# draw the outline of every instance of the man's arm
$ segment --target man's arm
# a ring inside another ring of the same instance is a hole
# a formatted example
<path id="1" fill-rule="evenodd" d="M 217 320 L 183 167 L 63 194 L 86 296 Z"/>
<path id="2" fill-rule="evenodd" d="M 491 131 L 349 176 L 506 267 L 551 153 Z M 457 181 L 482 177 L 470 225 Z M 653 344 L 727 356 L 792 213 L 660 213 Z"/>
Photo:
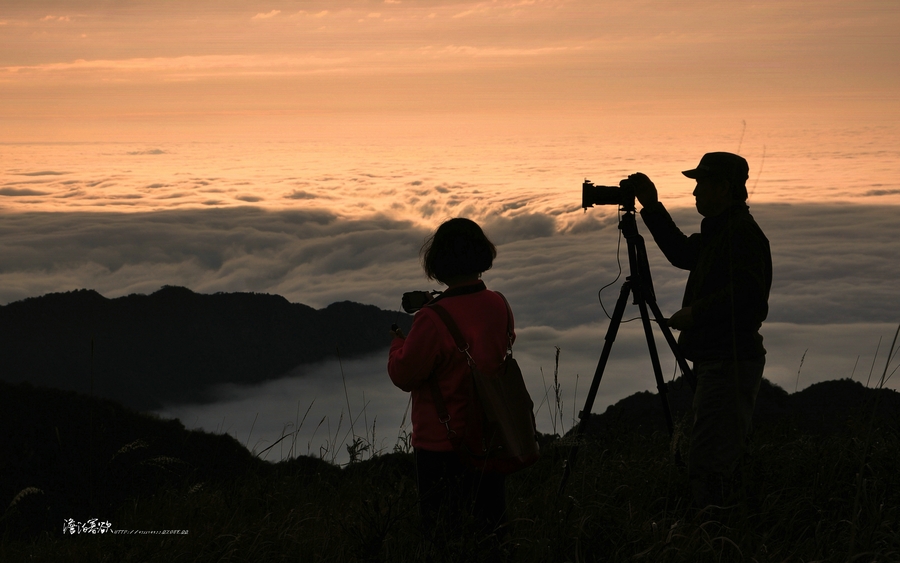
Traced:
<path id="1" fill-rule="evenodd" d="M 689 236 L 684 235 L 676 225 L 663 205 L 658 199 L 658 193 L 652 181 L 645 175 L 641 173 L 636 173 L 629 176 L 626 181 L 633 189 L 636 197 L 642 206 L 641 215 L 645 223 L 650 230 L 656 243 L 672 265 L 681 269 L 690 270 L 696 265 L 699 254 L 700 242 L 700 235 L 696 234 Z"/>

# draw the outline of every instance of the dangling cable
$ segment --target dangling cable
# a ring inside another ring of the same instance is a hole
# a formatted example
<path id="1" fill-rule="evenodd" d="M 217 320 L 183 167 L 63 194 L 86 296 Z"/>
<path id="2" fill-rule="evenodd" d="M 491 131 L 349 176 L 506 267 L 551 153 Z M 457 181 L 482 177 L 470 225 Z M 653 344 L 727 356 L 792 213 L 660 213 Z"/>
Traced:
<path id="1" fill-rule="evenodd" d="M 620 229 L 617 244 L 617 251 L 616 256 L 617 260 L 618 272 L 614 280 L 600 288 L 598 292 L 598 297 L 601 307 L 607 318 L 611 320 L 611 316 L 606 310 L 602 300 L 602 291 L 616 283 L 621 278 L 622 268 L 620 258 L 620 252 L 622 236 L 622 233 Z"/>
<path id="2" fill-rule="evenodd" d="M 617 242 L 617 250 L 616 255 L 618 271 L 616 278 L 614 280 L 600 288 L 598 292 L 598 298 L 602 309 L 607 318 L 611 320 L 612 319 L 605 307 L 602 300 L 602 291 L 616 283 L 620 279 L 622 271 L 620 256 L 622 233 L 621 228 L 619 231 L 619 236 Z M 636 320 L 640 320 L 641 317 L 635 317 L 630 319 L 621 321 L 621 323 L 628 323 Z M 619 222 L 621 222 L 621 208 L 619 208 Z"/>

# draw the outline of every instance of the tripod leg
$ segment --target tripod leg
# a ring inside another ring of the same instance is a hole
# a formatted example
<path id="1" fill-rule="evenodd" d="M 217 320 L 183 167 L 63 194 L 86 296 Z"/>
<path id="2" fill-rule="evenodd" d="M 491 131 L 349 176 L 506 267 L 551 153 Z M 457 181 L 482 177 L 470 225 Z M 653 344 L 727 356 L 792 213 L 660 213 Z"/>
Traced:
<path id="1" fill-rule="evenodd" d="M 692 391 L 696 390 L 696 379 L 692 370 L 681 352 L 676 340 L 667 324 L 663 319 L 663 315 L 654 299 L 648 299 L 647 303 L 669 346 L 672 351 L 681 370 L 687 380 Z"/>
<path id="2" fill-rule="evenodd" d="M 623 284 L 605 338 L 604 346 L 583 408 L 579 415 L 579 424 L 575 432 L 576 436 L 582 434 L 585 429 L 590 418 L 590 413 L 614 342 L 621 322 L 631 289 L 631 282 L 627 280 Z M 571 448 L 567 459 L 564 465 L 564 472 L 558 490 L 558 496 L 562 495 L 568 478 L 574 465 L 578 450 L 577 442 Z"/>
<path id="3" fill-rule="evenodd" d="M 657 349 L 652 331 L 646 302 L 642 295 L 639 295 L 637 300 L 641 314 L 641 318 L 647 342 L 659 394 L 662 404 L 668 431 L 671 438 L 674 432 L 673 420 L 670 407 L 668 402 L 667 395 L 668 391 L 663 377 Z"/>

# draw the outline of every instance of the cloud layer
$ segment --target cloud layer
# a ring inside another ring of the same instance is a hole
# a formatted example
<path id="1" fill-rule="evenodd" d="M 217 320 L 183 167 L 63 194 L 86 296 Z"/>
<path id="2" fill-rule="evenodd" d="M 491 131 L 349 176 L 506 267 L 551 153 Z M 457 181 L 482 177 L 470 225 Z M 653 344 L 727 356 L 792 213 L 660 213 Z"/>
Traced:
<path id="1" fill-rule="evenodd" d="M 110 297 L 136 292 L 151 292 L 164 284 L 183 285 L 201 292 L 230 291 L 271 292 L 318 307 L 345 298 L 393 309 L 401 292 L 426 285 L 418 262 L 418 252 L 428 231 L 417 225 L 384 217 L 361 220 L 343 220 L 326 211 L 269 211 L 249 207 L 123 214 L 109 213 L 29 213 L 4 215 L 0 230 L 0 303 L 54 291 L 91 287 Z M 775 275 L 769 321 L 811 324 L 894 322 L 900 309 L 896 280 L 900 278 L 900 230 L 892 208 L 836 205 L 755 205 L 750 208 L 772 242 Z M 592 211 L 568 232 L 555 231 L 553 218 L 535 213 L 513 217 L 489 216 L 480 221 L 501 250 L 494 267 L 484 277 L 520 304 L 516 309 L 524 325 L 566 328 L 595 321 L 601 313 L 595 292 L 616 278 L 618 233 L 615 218 Z M 671 312 L 679 306 L 686 273 L 670 267 L 650 238 L 647 244 L 660 306 Z M 699 218 L 695 211 L 675 208 L 673 215 L 686 232 L 698 228 Z M 618 285 L 603 293 L 607 305 L 615 302 Z"/>
<path id="2" fill-rule="evenodd" d="M 422 137 L 393 138 L 390 133 L 362 129 L 350 137 L 313 139 L 298 142 L 132 143 L 13 144 L 3 146 L 4 160 L 0 166 L 0 211 L 154 211 L 193 208 L 222 208 L 252 205 L 267 209 L 325 210 L 341 218 L 360 219 L 381 214 L 432 228 L 445 218 L 462 214 L 480 220 L 538 215 L 550 217 L 557 231 L 576 229 L 586 219 L 580 206 L 580 186 L 586 178 L 598 184 L 617 185 L 620 179 L 640 169 L 654 179 L 664 200 L 672 206 L 693 206 L 693 183 L 679 172 L 697 165 L 700 155 L 711 150 L 739 151 L 750 161 L 749 185 L 752 203 L 851 202 L 879 205 L 900 203 L 900 132 L 892 128 L 823 126 L 798 134 L 793 128 L 759 123 L 723 122 L 720 131 L 686 132 L 661 117 L 648 122 L 630 120 L 626 126 L 605 119 L 591 135 L 528 136 L 499 130 L 493 137 L 459 137 L 468 132 L 462 125 L 450 136 L 423 130 Z M 613 208 L 591 209 L 589 217 L 612 214 Z"/>
<path id="3" fill-rule="evenodd" d="M 427 230 L 415 224 L 383 217 L 349 221 L 324 211 L 271 211 L 243 208 L 135 213 L 6 213 L 0 226 L 0 303 L 54 291 L 91 287 L 110 297 L 136 292 L 148 294 L 164 284 L 183 285 L 200 292 L 247 291 L 275 293 L 317 307 L 347 299 L 398 310 L 402 291 L 437 287 L 423 278 L 417 255 Z M 843 377 L 877 381 L 900 310 L 896 281 L 900 276 L 900 226 L 891 207 L 831 205 L 757 205 L 750 208 L 772 242 L 775 276 L 768 322 L 762 327 L 768 352 L 767 377 L 791 391 L 818 381 Z M 553 375 L 555 347 L 561 347 L 559 371 L 566 419 L 573 408 L 580 409 L 602 347 L 607 321 L 596 297 L 599 287 L 615 282 L 601 294 L 608 311 L 619 293 L 616 218 L 592 211 L 568 231 L 556 231 L 552 217 L 539 214 L 488 217 L 482 222 L 488 235 L 498 242 L 498 259 L 485 276 L 488 286 L 505 292 L 514 307 L 519 335 L 516 351 L 537 404 L 542 402 Z M 283 427 L 316 398 L 316 406 L 306 423 L 309 430 L 327 415 L 334 436 L 343 405 L 338 368 L 331 364 L 314 368 L 315 377 L 290 378 L 260 387 L 224 390 L 221 401 L 212 405 L 173 405 L 165 412 L 210 430 L 228 430 L 259 450 L 279 437 Z M 635 391 L 656 388 L 639 322 L 623 324 L 602 383 L 595 411 Z M 390 446 L 398 431 L 406 397 L 387 382 L 383 356 L 355 363 L 350 395 L 355 416 L 365 401 L 371 402 L 367 415 L 371 425 L 376 415 Z M 650 239 L 647 245 L 659 303 L 665 315 L 679 308 L 686 274 L 668 265 Z M 697 228 L 699 216 L 692 209 L 676 208 L 673 215 L 686 232 Z M 657 332 L 666 379 L 675 375 L 675 363 Z M 545 404 L 538 415 L 542 430 L 551 431 L 551 413 Z M 321 428 L 312 446 L 315 452 L 325 431 Z M 627 319 L 637 314 L 636 306 L 627 308 Z M 896 376 L 888 385 L 897 388 Z"/>

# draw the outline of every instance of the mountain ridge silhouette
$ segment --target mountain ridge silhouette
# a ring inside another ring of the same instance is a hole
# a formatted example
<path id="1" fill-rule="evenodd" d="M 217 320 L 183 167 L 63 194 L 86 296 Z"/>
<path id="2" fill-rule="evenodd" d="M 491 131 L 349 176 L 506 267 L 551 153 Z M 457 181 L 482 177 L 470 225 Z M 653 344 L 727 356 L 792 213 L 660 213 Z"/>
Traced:
<path id="1" fill-rule="evenodd" d="M 874 413 L 879 420 L 886 420 L 896 425 L 900 422 L 900 393 L 888 388 L 881 389 L 867 387 L 860 382 L 848 379 L 831 380 L 815 383 L 795 393 L 789 393 L 779 386 L 763 378 L 757 398 L 753 418 L 754 428 L 759 429 L 785 424 L 807 434 L 830 434 L 847 428 L 848 422 Z M 668 432 L 661 402 L 657 392 L 643 391 L 624 398 L 611 405 L 601 414 L 592 414 L 584 432 L 588 434 L 602 434 L 608 432 L 634 431 L 646 433 Z M 675 424 L 681 423 L 690 428 L 690 411 L 693 395 L 688 385 L 680 378 L 667 383 L 667 397 Z"/>
<path id="2" fill-rule="evenodd" d="M 155 410 L 166 404 L 208 401 L 211 386 L 222 383 L 253 384 L 283 376 L 298 366 L 337 357 L 352 358 L 372 353 L 389 346 L 388 327 L 394 322 L 408 332 L 413 317 L 349 301 L 335 302 L 322 309 L 291 302 L 279 295 L 252 293 L 199 294 L 180 286 L 165 286 L 150 295 L 136 294 L 110 299 L 93 290 L 84 289 L 29 298 L 0 307 L 0 379 L 11 383 L 22 382 L 80 392 L 114 400 L 138 410 Z"/>

